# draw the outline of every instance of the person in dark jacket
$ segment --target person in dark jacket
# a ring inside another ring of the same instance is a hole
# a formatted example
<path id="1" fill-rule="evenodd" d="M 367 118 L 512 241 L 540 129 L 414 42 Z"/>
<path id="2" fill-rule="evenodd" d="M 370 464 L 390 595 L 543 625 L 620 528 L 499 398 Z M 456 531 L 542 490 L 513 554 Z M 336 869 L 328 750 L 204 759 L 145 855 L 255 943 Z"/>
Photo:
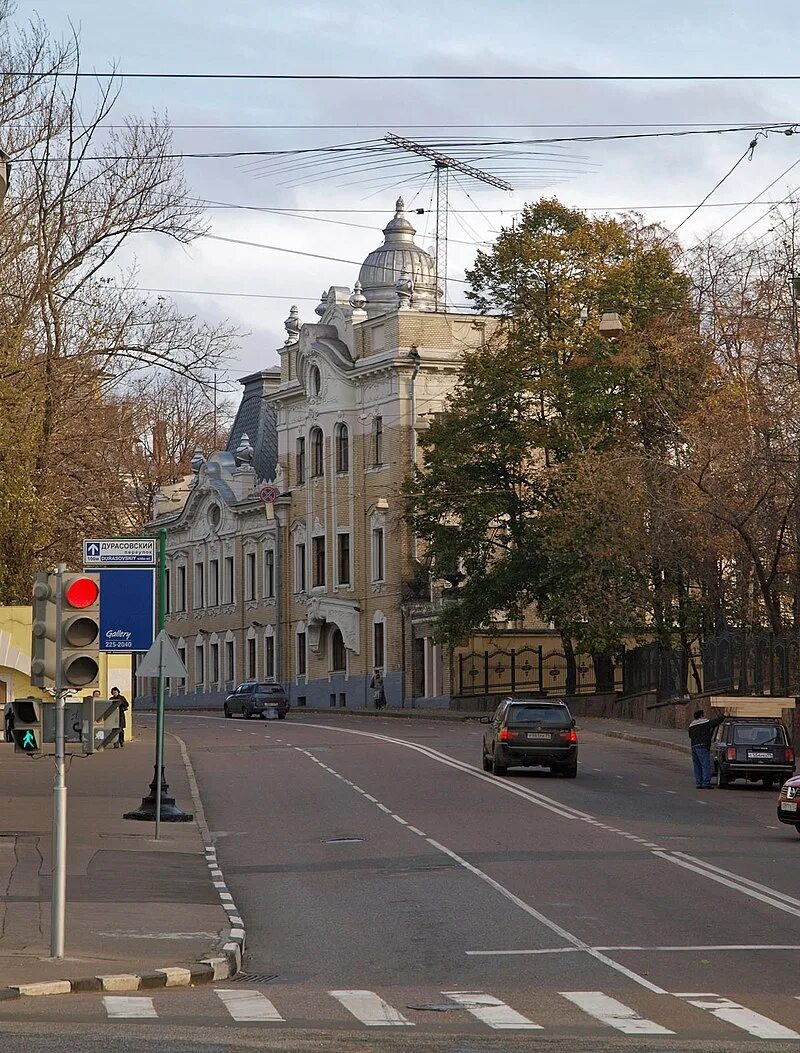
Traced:
<path id="1" fill-rule="evenodd" d="M 712 769 L 710 747 L 714 731 L 724 720 L 726 716 L 724 712 L 713 718 L 705 717 L 703 710 L 695 710 L 693 720 L 689 726 L 688 731 L 692 749 L 692 756 L 696 788 L 701 789 L 712 789 L 711 779 L 712 775 Z"/>
<path id="2" fill-rule="evenodd" d="M 126 719 L 126 712 L 129 708 L 129 704 L 126 698 L 121 693 L 118 687 L 114 687 L 111 691 L 111 701 L 116 702 L 119 707 L 119 726 L 120 732 L 118 742 L 114 743 L 114 748 L 124 748 L 125 741 Z"/>

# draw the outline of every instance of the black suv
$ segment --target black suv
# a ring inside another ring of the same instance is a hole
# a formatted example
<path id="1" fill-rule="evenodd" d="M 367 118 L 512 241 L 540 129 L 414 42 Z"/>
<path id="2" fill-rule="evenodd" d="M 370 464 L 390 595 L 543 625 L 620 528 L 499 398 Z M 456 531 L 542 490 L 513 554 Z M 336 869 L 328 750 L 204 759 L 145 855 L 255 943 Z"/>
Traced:
<path id="1" fill-rule="evenodd" d="M 241 714 L 246 720 L 255 715 L 264 718 L 275 713 L 279 719 L 284 719 L 289 708 L 288 698 L 282 686 L 274 682 L 260 682 L 250 681 L 239 685 L 232 694 L 228 695 L 224 703 L 224 717 L 229 718 L 236 714 Z"/>
<path id="2" fill-rule="evenodd" d="M 719 788 L 724 788 L 737 778 L 742 778 L 750 782 L 762 781 L 766 788 L 772 788 L 777 778 L 782 782 L 795 772 L 794 751 L 790 744 L 785 726 L 779 718 L 730 716 L 716 729 L 711 746 L 712 764 Z"/>
<path id="3" fill-rule="evenodd" d="M 481 717 L 481 723 L 490 724 L 483 736 L 482 753 L 483 769 L 497 775 L 505 775 L 510 766 L 537 766 L 549 768 L 553 774 L 561 774 L 568 778 L 575 778 L 578 770 L 577 759 L 578 751 L 575 721 L 563 699 L 529 700 L 509 698 L 500 703 L 492 717 Z"/>

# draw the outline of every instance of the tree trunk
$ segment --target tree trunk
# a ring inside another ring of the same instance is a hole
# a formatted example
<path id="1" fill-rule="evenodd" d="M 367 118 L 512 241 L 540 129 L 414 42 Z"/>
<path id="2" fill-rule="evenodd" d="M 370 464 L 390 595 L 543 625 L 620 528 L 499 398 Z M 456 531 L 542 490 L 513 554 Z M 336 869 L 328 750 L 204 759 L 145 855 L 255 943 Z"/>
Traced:
<path id="1" fill-rule="evenodd" d="M 575 652 L 571 635 L 562 631 L 562 643 L 565 656 L 566 668 L 566 683 L 565 692 L 567 696 L 574 696 L 577 692 L 577 665 Z"/>

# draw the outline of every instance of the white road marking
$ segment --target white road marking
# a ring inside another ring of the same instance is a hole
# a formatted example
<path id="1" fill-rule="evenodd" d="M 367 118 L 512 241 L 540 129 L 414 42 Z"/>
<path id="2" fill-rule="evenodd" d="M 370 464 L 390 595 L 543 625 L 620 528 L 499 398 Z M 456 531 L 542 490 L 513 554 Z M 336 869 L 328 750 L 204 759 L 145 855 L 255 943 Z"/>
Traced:
<path id="1" fill-rule="evenodd" d="M 572 946 L 570 947 L 558 948 L 503 950 L 469 950 L 464 953 L 469 956 L 520 956 L 571 953 L 581 952 L 582 948 Z M 606 950 L 610 948 L 602 948 Z"/>
<path id="2" fill-rule="evenodd" d="M 407 1019 L 397 1010 L 371 991 L 359 990 L 340 990 L 329 992 L 343 1007 L 365 1025 L 373 1027 L 382 1026 L 414 1026 L 412 1022 Z"/>
<path id="3" fill-rule="evenodd" d="M 775 1021 L 726 998 L 713 994 L 676 994 L 676 997 L 683 998 L 692 1005 L 710 1012 L 714 1016 L 759 1038 L 794 1040 L 800 1039 L 800 1034 L 780 1024 Z"/>
<path id="4" fill-rule="evenodd" d="M 534 1023 L 498 999 L 481 993 L 457 991 L 453 992 L 441 992 L 450 999 L 460 1005 L 479 1020 L 494 1029 L 515 1030 L 542 1030 L 541 1025 Z"/>
<path id="5" fill-rule="evenodd" d="M 603 954 L 595 950 L 570 932 L 551 920 L 485 873 L 449 849 L 428 836 L 427 842 L 452 859 L 471 873 L 478 877 L 525 912 L 568 942 L 584 951 L 594 958 L 649 990 L 659 994 L 666 993 L 664 989 L 622 965 L 608 958 Z"/>
<path id="6" fill-rule="evenodd" d="M 279 1022 L 283 1020 L 271 1001 L 257 991 L 242 989 L 235 990 L 229 989 L 214 989 L 216 994 L 223 1003 L 233 1019 L 238 1022 L 265 1022 L 270 1021 Z"/>
<path id="7" fill-rule="evenodd" d="M 108 1017 L 118 1019 L 131 1019 L 135 1018 L 142 1019 L 152 1019 L 158 1017 L 151 997 L 135 996 L 104 996 L 103 1001 Z"/>
<path id="8" fill-rule="evenodd" d="M 671 790 L 666 790 L 666 793 L 674 795 L 677 794 L 677 791 Z"/>
<path id="9" fill-rule="evenodd" d="M 707 866 L 702 860 L 694 860 L 690 857 L 683 858 L 681 853 L 669 853 L 660 850 L 652 852 L 656 856 L 764 903 L 786 913 L 800 918 L 800 908 L 791 905 L 791 897 L 770 890 L 768 895 L 760 892 L 756 883 L 740 878 L 736 874 L 729 877 L 724 876 L 725 872 L 718 872 L 719 868 Z"/>
<path id="10" fill-rule="evenodd" d="M 706 869 L 735 880 L 741 884 L 765 893 L 772 898 L 781 900 L 794 906 L 800 908 L 800 900 L 759 883 L 726 870 L 708 862 L 683 852 L 677 851 L 673 854 L 679 857 L 690 861 Z"/>
<path id="11" fill-rule="evenodd" d="M 793 951 L 800 950 L 800 944 L 794 945 L 687 945 L 657 946 L 623 945 L 594 946 L 593 950 L 603 952 L 694 952 L 763 951 Z M 573 953 L 582 949 L 577 947 L 560 947 L 558 948 L 523 949 L 469 950 L 464 953 L 468 956 L 522 956 Z"/>
<path id="12" fill-rule="evenodd" d="M 577 1006 L 583 1011 L 597 1020 L 626 1034 L 635 1035 L 670 1035 L 674 1032 L 652 1021 L 639 1016 L 636 1012 L 617 1000 L 597 991 L 578 991 L 576 992 L 560 992 L 562 996 Z"/>

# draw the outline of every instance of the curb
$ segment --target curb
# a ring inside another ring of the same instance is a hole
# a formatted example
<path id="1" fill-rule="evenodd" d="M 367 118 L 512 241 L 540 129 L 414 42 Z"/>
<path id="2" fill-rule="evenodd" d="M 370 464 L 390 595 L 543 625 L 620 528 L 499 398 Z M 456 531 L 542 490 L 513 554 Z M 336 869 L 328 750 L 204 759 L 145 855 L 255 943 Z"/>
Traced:
<path id="1" fill-rule="evenodd" d="M 595 734 L 624 740 L 636 743 L 651 745 L 660 747 L 686 754 L 691 754 L 691 747 L 686 745 L 681 744 L 648 736 L 643 736 L 620 731 L 589 729 Z"/>
<path id="2" fill-rule="evenodd" d="M 178 741 L 186 771 L 195 810 L 195 816 L 204 844 L 204 857 L 230 926 L 220 955 L 206 957 L 191 965 L 172 966 L 137 973 L 109 974 L 75 979 L 24 983 L 0 988 L 0 1002 L 22 998 L 93 992 L 126 992 L 164 988 L 192 987 L 234 977 L 241 969 L 246 937 L 243 921 L 224 880 L 206 819 L 196 779 L 185 743 L 178 736 L 174 736 Z"/>

